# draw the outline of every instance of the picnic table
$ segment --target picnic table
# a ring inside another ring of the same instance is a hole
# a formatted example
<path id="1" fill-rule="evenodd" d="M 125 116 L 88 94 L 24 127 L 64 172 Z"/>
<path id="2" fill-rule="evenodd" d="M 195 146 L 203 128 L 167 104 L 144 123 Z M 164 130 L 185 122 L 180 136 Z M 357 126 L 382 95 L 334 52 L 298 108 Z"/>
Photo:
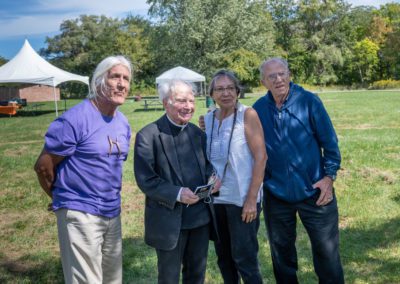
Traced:
<path id="1" fill-rule="evenodd" d="M 147 97 L 142 97 L 143 103 L 144 101 L 143 105 L 145 110 L 148 110 L 150 107 L 157 108 L 161 106 L 162 108 L 162 103 L 159 99 L 158 97 L 154 96 L 149 96 Z"/>

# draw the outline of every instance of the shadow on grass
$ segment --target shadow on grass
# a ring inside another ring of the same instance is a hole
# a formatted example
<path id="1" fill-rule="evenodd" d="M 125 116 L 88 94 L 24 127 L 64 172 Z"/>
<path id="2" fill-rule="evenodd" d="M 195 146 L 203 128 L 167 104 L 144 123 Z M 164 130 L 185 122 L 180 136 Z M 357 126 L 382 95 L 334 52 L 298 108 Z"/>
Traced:
<path id="1" fill-rule="evenodd" d="M 400 283 L 400 273 L 397 271 L 400 266 L 400 258 L 396 249 L 400 241 L 400 217 L 396 217 L 374 226 L 367 223 L 352 227 L 340 229 L 340 253 L 345 276 L 345 283 Z M 303 228 L 298 230 L 297 247 L 299 262 L 299 270 L 298 274 L 300 283 L 318 283 L 318 280 L 314 272 L 313 267 L 311 250 L 308 236 Z"/>
<path id="2" fill-rule="evenodd" d="M 397 203 L 399 203 L 400 206 L 400 193 L 396 195 L 391 198 Z"/>
<path id="3" fill-rule="evenodd" d="M 63 276 L 61 263 L 59 257 L 55 256 L 46 256 L 35 254 L 27 254 L 15 260 L 10 259 L 3 255 L 0 255 L 0 283 L 63 283 Z"/>
<path id="4" fill-rule="evenodd" d="M 49 253 L 28 253 L 13 260 L 0 252 L 0 283 L 63 283 L 63 275 L 61 261 L 59 255 L 49 255 Z M 141 238 L 123 238 L 123 283 L 157 283 L 157 266 L 156 255 L 154 249 L 146 245 Z"/>
<path id="5" fill-rule="evenodd" d="M 53 113 L 55 114 L 55 111 L 53 110 L 39 110 L 35 111 L 22 111 L 18 112 L 16 116 L 23 117 L 28 117 L 44 115 L 46 114 Z M 59 111 L 59 114 L 61 114 L 61 111 Z"/>
<path id="6" fill-rule="evenodd" d="M 143 108 L 135 109 L 134 112 L 141 112 L 156 111 L 161 111 L 165 109 L 162 107 L 149 107 L 146 109 Z"/>
<path id="7" fill-rule="evenodd" d="M 148 246 L 144 243 L 143 238 L 123 238 L 123 283 L 157 283 L 157 259 L 156 254 L 154 248 Z"/>
<path id="8" fill-rule="evenodd" d="M 350 269 L 350 265 L 356 265 L 360 272 L 351 274 L 355 277 L 347 280 L 347 283 L 361 282 L 370 283 L 400 283 L 400 274 L 398 270 L 400 266 L 400 257 L 393 252 L 393 256 L 389 257 L 391 251 L 391 247 L 395 247 L 399 244 L 400 228 L 400 218 L 397 217 L 375 227 L 363 229 L 364 228 L 349 228 L 341 230 L 340 234 L 341 240 L 341 257 L 346 271 L 346 266 Z M 386 258 L 383 257 L 383 251 L 385 251 Z"/>
<path id="9" fill-rule="evenodd" d="M 400 218 L 398 217 L 376 226 L 340 229 L 341 243 L 341 255 L 345 273 L 346 283 L 400 283 L 400 276 L 398 272 L 400 265 L 400 258 L 394 252 L 392 257 L 387 257 L 391 247 L 395 247 L 399 243 L 400 227 Z M 28 253 L 16 259 L 12 259 L 0 253 L 0 283 L 62 283 L 63 279 L 61 263 L 58 255 L 47 253 Z M 133 238 L 123 238 L 123 283 L 157 283 L 157 257 L 154 249 L 146 245 L 141 237 Z M 305 262 L 312 265 L 311 252 L 308 246 L 308 236 L 299 237 L 298 246 L 300 253 L 299 258 L 306 258 Z M 299 266 L 299 278 L 302 283 L 313 283 L 317 281 L 313 271 L 305 271 Z M 265 258 L 269 258 L 269 255 L 262 255 L 264 251 L 260 251 L 262 261 L 261 266 L 267 265 Z M 268 267 L 267 278 L 271 277 L 271 271 Z M 379 254 L 379 250 L 386 251 L 385 256 Z M 357 272 L 349 272 L 357 268 Z M 259 239 L 260 243 L 266 240 Z"/>

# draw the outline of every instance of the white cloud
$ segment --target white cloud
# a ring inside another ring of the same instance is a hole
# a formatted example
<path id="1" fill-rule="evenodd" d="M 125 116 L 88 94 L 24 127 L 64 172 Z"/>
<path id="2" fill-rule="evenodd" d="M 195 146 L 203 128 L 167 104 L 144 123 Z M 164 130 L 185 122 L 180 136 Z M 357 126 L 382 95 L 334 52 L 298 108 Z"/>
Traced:
<path id="1" fill-rule="evenodd" d="M 373 6 L 377 8 L 379 8 L 381 4 L 382 5 L 389 3 L 400 3 L 400 1 L 398 0 L 352 0 L 348 1 L 353 7 L 358 6 Z"/>
<path id="2" fill-rule="evenodd" d="M 65 20 L 76 18 L 83 14 L 105 15 L 109 17 L 116 17 L 120 18 L 129 14 L 140 15 L 145 15 L 149 7 L 145 0 L 70 0 L 65 1 L 53 0 L 39 0 L 38 7 L 33 9 L 36 12 L 29 14 L 24 14 L 10 19 L 0 19 L 0 37 L 6 37 L 22 35 L 43 34 L 58 31 L 61 23 Z"/>
<path id="3" fill-rule="evenodd" d="M 149 6 L 146 2 L 146 0 L 136 0 L 132 1 L 128 0 L 104 0 L 100 1 L 92 0 L 84 0 L 86 1 L 78 0 L 59 1 L 49 0 L 40 0 L 41 4 L 45 10 L 61 11 L 66 10 L 71 10 L 82 11 L 89 14 L 102 14 L 113 15 L 122 14 L 131 11 L 140 11 L 147 10 Z"/>

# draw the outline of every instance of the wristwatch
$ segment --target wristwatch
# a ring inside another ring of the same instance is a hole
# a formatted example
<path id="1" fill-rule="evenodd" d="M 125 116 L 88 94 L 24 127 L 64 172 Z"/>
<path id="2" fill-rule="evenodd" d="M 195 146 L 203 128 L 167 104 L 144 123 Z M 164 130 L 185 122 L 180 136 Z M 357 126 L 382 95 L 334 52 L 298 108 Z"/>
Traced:
<path id="1" fill-rule="evenodd" d="M 331 178 L 332 181 L 335 181 L 336 179 L 336 175 L 332 174 L 334 175 L 325 175 L 330 178 Z"/>

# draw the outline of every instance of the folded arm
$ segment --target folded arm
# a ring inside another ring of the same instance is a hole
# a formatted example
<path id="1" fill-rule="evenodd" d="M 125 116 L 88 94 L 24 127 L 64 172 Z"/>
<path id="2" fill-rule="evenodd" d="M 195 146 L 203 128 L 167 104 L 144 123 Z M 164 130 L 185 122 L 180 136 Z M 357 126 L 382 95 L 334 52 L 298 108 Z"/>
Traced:
<path id="1" fill-rule="evenodd" d="M 55 178 L 55 171 L 56 167 L 65 157 L 52 154 L 43 149 L 36 162 L 34 166 L 34 169 L 37 175 L 40 184 L 42 188 L 51 199 L 52 197 L 52 189 Z"/>

